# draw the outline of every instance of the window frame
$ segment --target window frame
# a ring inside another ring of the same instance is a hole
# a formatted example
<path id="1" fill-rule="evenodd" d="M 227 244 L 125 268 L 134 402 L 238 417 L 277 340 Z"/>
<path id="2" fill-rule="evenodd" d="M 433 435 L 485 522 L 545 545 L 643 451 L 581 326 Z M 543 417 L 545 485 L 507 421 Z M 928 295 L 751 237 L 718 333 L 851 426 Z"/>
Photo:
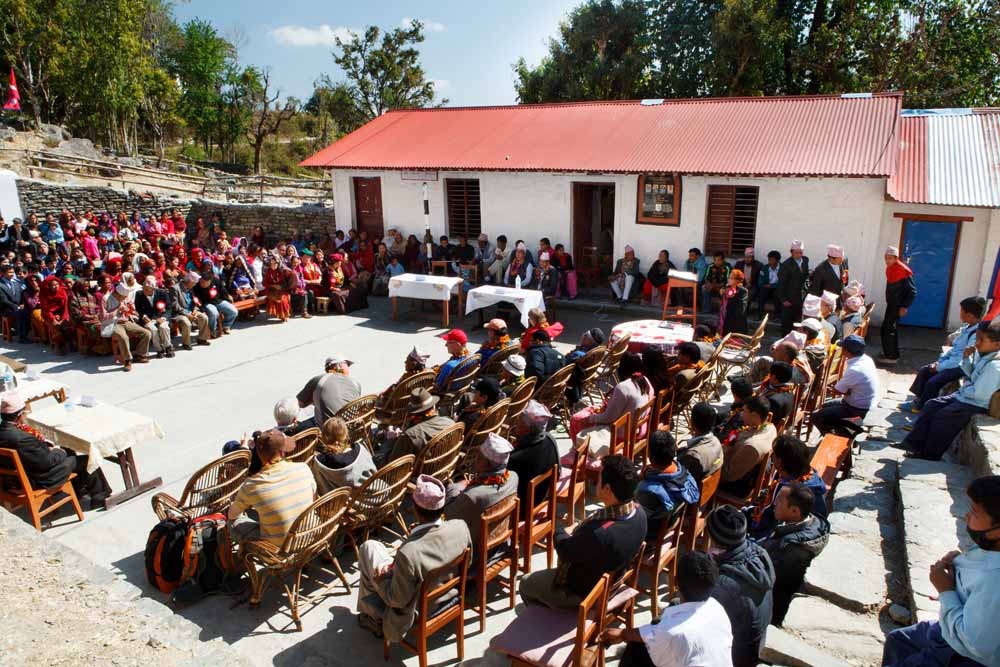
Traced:
<path id="1" fill-rule="evenodd" d="M 445 178 L 444 190 L 446 233 L 449 238 L 456 238 L 460 236 L 464 236 L 469 239 L 475 239 L 482 231 L 482 195 L 481 180 L 477 178 Z M 457 231 L 452 229 L 453 222 L 452 215 L 452 199 L 450 191 L 453 183 L 463 183 L 463 204 L 462 229 Z M 478 219 L 478 229 L 470 231 L 469 218 L 469 203 L 468 184 L 474 181 L 477 192 L 476 212 Z"/>
<path id="2" fill-rule="evenodd" d="M 682 183 L 681 175 L 675 171 L 667 173 L 643 173 L 638 175 L 637 182 L 636 224 L 678 227 L 680 226 Z M 645 185 L 648 178 L 657 179 L 671 179 L 673 188 L 673 214 L 669 217 L 659 217 L 645 215 L 644 202 L 644 195 Z"/>
<path id="3" fill-rule="evenodd" d="M 733 210 L 728 235 L 728 250 L 727 257 L 742 257 L 741 247 L 756 246 L 756 232 L 759 221 L 760 203 L 760 186 L 735 184 L 716 183 L 706 185 L 706 198 L 705 228 L 703 244 L 706 255 L 721 250 L 725 252 L 726 248 L 709 247 L 709 239 L 712 234 L 711 222 L 712 218 L 712 188 L 731 188 L 733 192 Z M 742 240 L 738 244 L 735 239 L 737 228 L 738 197 L 741 189 L 755 191 L 753 230 L 753 241 Z"/>

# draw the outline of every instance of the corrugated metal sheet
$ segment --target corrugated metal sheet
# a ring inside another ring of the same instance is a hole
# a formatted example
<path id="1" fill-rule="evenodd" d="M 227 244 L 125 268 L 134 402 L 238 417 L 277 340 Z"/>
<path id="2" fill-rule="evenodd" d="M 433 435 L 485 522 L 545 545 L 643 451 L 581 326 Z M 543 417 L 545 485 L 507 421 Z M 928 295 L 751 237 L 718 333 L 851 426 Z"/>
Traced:
<path id="1" fill-rule="evenodd" d="M 1000 207 L 1000 109 L 983 109 L 970 112 L 946 114 L 907 115 L 902 118 L 900 156 L 898 172 L 888 182 L 887 191 L 892 198 L 900 202 L 983 207 Z"/>
<path id="2" fill-rule="evenodd" d="M 894 172 L 901 94 L 882 94 L 862 97 L 824 96 L 682 100 L 649 105 L 638 102 L 614 102 L 390 111 L 302 162 L 302 166 L 352 169 L 555 171 L 616 173 L 675 172 L 694 174 L 887 176 Z"/>

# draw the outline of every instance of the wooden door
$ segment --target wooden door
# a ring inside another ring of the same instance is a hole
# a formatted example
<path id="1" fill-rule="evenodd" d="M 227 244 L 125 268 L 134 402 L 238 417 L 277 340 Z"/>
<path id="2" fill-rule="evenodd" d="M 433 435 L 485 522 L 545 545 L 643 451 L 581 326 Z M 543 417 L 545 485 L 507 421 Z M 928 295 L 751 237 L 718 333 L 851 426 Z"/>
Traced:
<path id="1" fill-rule="evenodd" d="M 900 323 L 907 325 L 934 328 L 945 327 L 953 279 L 955 260 L 957 255 L 960 227 L 958 222 L 904 219 L 900 248 L 902 260 L 908 264 L 913 271 L 918 297 L 910 307 Z"/>
<path id="2" fill-rule="evenodd" d="M 370 239 L 382 238 L 384 234 L 381 189 L 380 177 L 354 177 L 354 183 L 357 229 L 367 231 Z"/>

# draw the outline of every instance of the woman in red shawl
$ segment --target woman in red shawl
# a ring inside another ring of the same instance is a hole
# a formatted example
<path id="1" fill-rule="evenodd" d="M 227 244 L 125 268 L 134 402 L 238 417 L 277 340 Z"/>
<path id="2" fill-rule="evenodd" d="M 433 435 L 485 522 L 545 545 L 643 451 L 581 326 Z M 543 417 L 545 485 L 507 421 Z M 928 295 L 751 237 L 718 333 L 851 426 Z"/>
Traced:
<path id="1" fill-rule="evenodd" d="M 286 274 L 277 257 L 271 255 L 267 260 L 267 269 L 264 274 L 264 286 L 266 293 L 267 312 L 269 316 L 278 318 L 281 322 L 285 322 L 290 316 L 290 294 L 287 288 L 288 280 Z"/>
<path id="2" fill-rule="evenodd" d="M 122 255 L 116 252 L 112 252 L 108 254 L 108 258 L 104 265 L 104 274 L 111 278 L 113 281 L 117 281 L 121 277 L 123 260 Z"/>
<path id="3" fill-rule="evenodd" d="M 205 253 L 203 249 L 199 247 L 193 247 L 190 253 L 190 259 L 186 266 L 187 271 L 200 272 L 201 268 L 201 265 L 205 258 Z"/>
<path id="4" fill-rule="evenodd" d="M 70 320 L 69 305 L 69 293 L 63 281 L 55 275 L 51 275 L 41 282 L 40 301 L 43 318 L 47 326 L 51 345 L 58 350 L 60 354 L 65 354 L 68 345 L 68 341 L 72 339 L 74 328 Z"/>
<path id="5" fill-rule="evenodd" d="M 526 353 L 531 344 L 533 334 L 537 331 L 543 329 L 547 331 L 554 341 L 563 331 L 564 326 L 558 322 L 549 325 L 545 312 L 538 308 L 531 308 L 528 313 L 529 326 L 522 335 L 520 342 L 522 353 Z"/>
<path id="6" fill-rule="evenodd" d="M 886 265 L 886 308 L 881 329 L 883 356 L 879 359 L 879 363 L 893 365 L 897 363 L 899 358 L 898 321 L 905 316 L 916 295 L 916 291 L 912 270 L 900 260 L 898 247 L 890 246 L 885 249 L 884 257 Z"/>

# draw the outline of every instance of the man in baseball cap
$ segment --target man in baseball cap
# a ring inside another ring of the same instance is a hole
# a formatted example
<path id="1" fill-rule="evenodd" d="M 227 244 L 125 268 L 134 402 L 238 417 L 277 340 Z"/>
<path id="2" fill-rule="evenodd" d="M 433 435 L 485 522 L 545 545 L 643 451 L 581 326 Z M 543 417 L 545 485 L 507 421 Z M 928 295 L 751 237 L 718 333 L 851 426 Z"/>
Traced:
<path id="1" fill-rule="evenodd" d="M 446 347 L 450 357 L 445 363 L 441 364 L 438 374 L 436 378 L 434 388 L 435 392 L 441 392 L 445 390 L 445 385 L 453 370 L 467 358 L 470 356 L 467 348 L 468 338 L 467 334 L 460 329 L 452 329 L 440 337 L 445 341 Z"/>
<path id="2" fill-rule="evenodd" d="M 864 339 L 855 335 L 844 337 L 839 343 L 846 361 L 842 375 L 834 387 L 839 398 L 829 400 L 813 414 L 813 422 L 821 433 L 825 434 L 840 425 L 843 420 L 864 419 L 870 409 L 878 403 L 880 390 L 876 368 L 873 359 L 865 354 L 866 345 Z"/>
<path id="3" fill-rule="evenodd" d="M 412 527 L 409 535 L 393 554 L 380 540 L 368 540 L 360 545 L 358 562 L 360 577 L 358 601 L 359 625 L 379 637 L 392 642 L 400 642 L 412 626 L 417 612 L 415 608 L 425 573 L 441 568 L 460 557 L 465 550 L 473 547 L 467 524 L 461 520 L 443 520 L 446 497 L 445 485 L 429 475 L 420 475 L 415 482 L 412 495 L 413 511 L 418 523 Z"/>
<path id="4" fill-rule="evenodd" d="M 488 340 L 482 344 L 477 352 L 481 358 L 481 363 L 483 367 L 494 353 L 507 347 L 511 344 L 511 340 L 508 331 L 506 322 L 500 318 L 492 318 L 484 327 L 487 332 Z"/>
<path id="5" fill-rule="evenodd" d="M 327 357 L 324 365 L 325 373 L 312 377 L 296 395 L 301 409 L 310 405 L 314 406 L 314 418 L 303 421 L 303 428 L 318 427 L 334 416 L 347 403 L 358 398 L 362 395 L 360 383 L 350 376 L 350 368 L 354 363 L 342 354 L 334 353 Z"/>

